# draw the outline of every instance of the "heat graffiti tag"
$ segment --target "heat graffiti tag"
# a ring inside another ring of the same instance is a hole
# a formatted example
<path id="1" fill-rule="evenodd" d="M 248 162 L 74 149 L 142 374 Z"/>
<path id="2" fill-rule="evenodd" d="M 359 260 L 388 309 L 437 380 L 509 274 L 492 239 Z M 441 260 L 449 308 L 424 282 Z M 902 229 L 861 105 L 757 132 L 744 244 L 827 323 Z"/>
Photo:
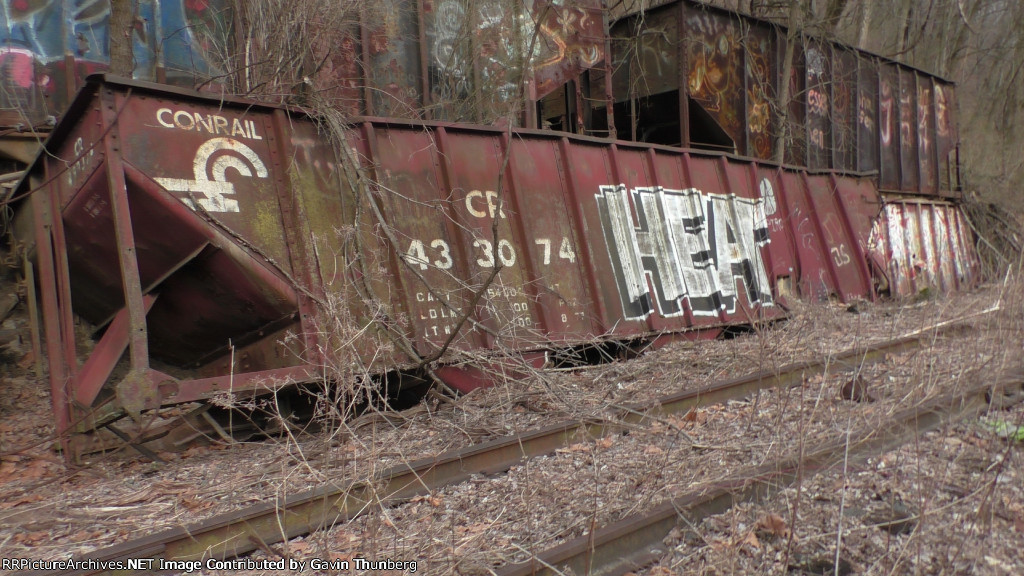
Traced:
<path id="1" fill-rule="evenodd" d="M 683 300 L 687 301 L 694 316 L 714 316 L 722 311 L 735 312 L 739 284 L 752 304 L 773 305 L 768 276 L 759 249 L 769 243 L 764 198 L 748 199 L 734 195 L 706 194 L 697 189 L 673 190 L 660 187 L 630 189 L 620 186 L 601 186 L 596 199 L 625 318 L 640 319 L 653 312 L 655 303 L 662 317 L 683 314 Z M 632 217 L 630 198 L 635 209 L 637 224 Z"/>
<path id="2" fill-rule="evenodd" d="M 230 167 L 243 177 L 268 178 L 268 170 L 257 154 L 247 145 L 229 138 L 213 138 L 203 143 L 197 151 L 193 161 L 194 179 L 169 178 L 161 177 L 155 178 L 156 182 L 168 190 L 188 194 L 182 201 L 194 210 L 197 204 L 208 212 L 240 212 L 238 200 L 231 198 L 235 193 L 235 186 L 227 180 L 227 171 Z"/>

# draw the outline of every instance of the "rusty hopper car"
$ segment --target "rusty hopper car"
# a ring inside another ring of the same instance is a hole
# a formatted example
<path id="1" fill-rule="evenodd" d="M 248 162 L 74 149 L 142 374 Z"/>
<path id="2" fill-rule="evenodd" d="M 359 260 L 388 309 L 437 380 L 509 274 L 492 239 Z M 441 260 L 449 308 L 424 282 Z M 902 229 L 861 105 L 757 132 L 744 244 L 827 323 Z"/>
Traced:
<path id="1" fill-rule="evenodd" d="M 357 120 L 334 140 L 309 118 L 284 109 L 143 83 L 94 76 L 80 92 L 13 196 L 19 204 L 15 235 L 36 260 L 58 430 L 82 429 L 86 421 L 234 392 L 263 390 L 283 381 L 310 381 L 353 366 L 372 371 L 430 368 L 437 377 L 462 390 L 481 384 L 477 368 L 512 353 L 539 364 L 548 350 L 597 341 L 713 336 L 727 326 L 780 317 L 790 295 L 847 300 L 874 298 L 880 276 L 879 236 L 914 244 L 935 263 L 916 270 L 947 289 L 973 283 L 977 278 L 968 227 L 956 206 L 938 201 L 913 206 L 926 233 L 910 233 L 903 220 L 906 210 L 882 209 L 875 179 L 854 173 L 808 171 L 725 154 L 540 131 L 376 119 Z M 86 352 L 75 339 L 75 316 L 95 327 L 95 346 Z M 127 349 L 131 370 L 116 369 Z"/>

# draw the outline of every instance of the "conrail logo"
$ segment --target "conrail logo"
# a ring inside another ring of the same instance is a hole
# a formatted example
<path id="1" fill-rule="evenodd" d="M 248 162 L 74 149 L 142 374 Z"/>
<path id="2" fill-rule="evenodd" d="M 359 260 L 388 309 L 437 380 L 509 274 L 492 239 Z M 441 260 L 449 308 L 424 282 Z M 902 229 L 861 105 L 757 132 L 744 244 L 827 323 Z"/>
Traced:
<path id="1" fill-rule="evenodd" d="M 738 280 L 752 304 L 773 305 L 769 280 L 759 248 L 770 243 L 764 204 L 774 213 L 774 196 L 771 192 L 771 184 L 766 180 L 761 187 L 764 198 L 750 199 L 730 195 L 706 194 L 696 189 L 674 190 L 655 187 L 628 189 L 624 186 L 601 186 L 596 198 L 604 235 L 611 259 L 625 318 L 642 319 L 651 313 L 656 305 L 662 316 L 676 316 L 683 313 L 682 301 L 687 300 L 694 316 L 714 316 L 722 311 L 735 312 Z M 631 197 L 637 220 L 635 225 L 630 203 Z"/>
<path id="2" fill-rule="evenodd" d="M 193 179 L 159 177 L 154 180 L 169 191 L 187 194 L 181 200 L 191 208 L 195 209 L 197 205 L 207 212 L 240 212 L 238 200 L 231 197 L 235 194 L 235 186 L 227 180 L 227 169 L 233 169 L 243 177 L 268 178 L 268 170 L 254 150 L 245 144 L 230 138 L 214 138 L 203 143 L 197 151 L 193 161 Z"/>
<path id="3" fill-rule="evenodd" d="M 245 139 L 262 140 L 263 138 L 257 131 L 257 127 L 255 121 L 249 119 L 227 118 L 223 116 L 183 110 L 174 110 L 170 108 L 159 108 L 156 113 L 156 120 L 163 127 L 189 131 L 204 132 L 217 136 L 221 135 L 236 138 L 240 137 Z"/>

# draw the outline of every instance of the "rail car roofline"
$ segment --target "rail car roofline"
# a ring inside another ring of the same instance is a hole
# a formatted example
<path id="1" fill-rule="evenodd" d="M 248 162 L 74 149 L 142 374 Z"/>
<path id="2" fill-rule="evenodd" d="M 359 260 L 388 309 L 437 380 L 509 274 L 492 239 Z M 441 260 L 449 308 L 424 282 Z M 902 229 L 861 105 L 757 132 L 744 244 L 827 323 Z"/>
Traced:
<path id="1" fill-rule="evenodd" d="M 609 27 L 632 18 L 640 17 L 642 13 L 655 12 L 673 8 L 683 4 L 696 7 L 706 11 L 729 15 L 777 29 L 782 32 L 788 32 L 789 27 L 782 23 L 773 21 L 766 18 L 693 0 L 674 0 L 656 6 L 628 13 L 609 21 Z M 925 69 L 902 62 L 891 57 L 885 56 L 872 51 L 836 41 L 821 35 L 807 33 L 802 31 L 801 35 L 805 38 L 818 41 L 888 63 L 921 73 L 956 87 L 956 82 L 946 77 Z"/>
<path id="2" fill-rule="evenodd" d="M 127 93 L 162 98 L 170 97 L 206 104 L 214 103 L 240 107 L 253 111 L 283 110 L 293 117 L 309 118 L 315 122 L 314 116 L 301 107 L 268 103 L 233 95 L 214 96 L 209 93 L 181 87 L 139 80 L 103 73 L 89 75 L 67 110 L 44 141 L 40 152 L 26 170 L 14 188 L 12 198 L 23 198 L 30 192 L 25 188 L 30 185 L 32 175 L 38 173 L 40 164 L 48 151 L 60 146 L 77 123 L 79 115 L 86 112 L 94 96 L 105 86 Z M 494 135 L 507 133 L 554 139 L 568 138 L 572 141 L 606 145 L 612 143 L 622 148 L 649 149 L 686 153 L 698 157 L 720 157 L 790 170 L 798 170 L 813 174 L 837 174 L 854 177 L 870 177 L 878 175 L 878 170 L 863 171 L 825 168 L 811 168 L 795 164 L 761 159 L 730 152 L 600 137 L 557 130 L 519 127 L 512 128 L 481 124 L 359 115 L 350 117 L 349 126 L 356 126 L 364 122 L 399 127 L 412 127 L 437 128 Z"/>

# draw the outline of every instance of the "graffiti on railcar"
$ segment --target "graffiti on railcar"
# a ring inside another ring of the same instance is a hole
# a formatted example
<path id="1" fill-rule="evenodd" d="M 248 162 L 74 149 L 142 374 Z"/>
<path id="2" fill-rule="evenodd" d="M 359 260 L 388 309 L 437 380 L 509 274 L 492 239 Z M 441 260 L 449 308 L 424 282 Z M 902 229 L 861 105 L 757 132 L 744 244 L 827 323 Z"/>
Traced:
<path id="1" fill-rule="evenodd" d="M 944 138 L 949 136 L 951 132 L 950 128 L 951 120 L 946 90 L 940 85 L 935 85 L 935 96 L 936 116 L 937 130 L 939 137 Z"/>
<path id="2" fill-rule="evenodd" d="M 110 3 L 102 0 L 81 0 L 73 3 L 54 0 L 22 0 L 0 2 L 0 63 L 4 71 L 4 94 L 0 99 L 4 107 L 20 109 L 33 120 L 43 113 L 57 114 L 63 110 L 68 87 L 78 77 L 106 69 L 109 61 L 109 31 Z M 172 0 L 161 3 L 159 18 L 155 13 L 155 2 L 143 0 L 139 3 L 133 38 L 136 77 L 154 80 L 158 51 L 170 77 L 181 76 L 191 79 L 195 73 L 206 75 L 216 72 L 215 58 L 210 55 L 225 46 L 226 33 L 225 1 L 221 0 Z M 73 58 L 75 69 L 67 70 L 67 56 Z M 157 38 L 157 30 L 163 31 L 162 37 Z"/>
<path id="3" fill-rule="evenodd" d="M 832 103 L 830 95 L 832 80 L 830 61 L 824 47 L 809 44 L 805 51 L 806 67 L 806 84 L 807 140 L 809 144 L 808 165 L 814 168 L 823 168 L 832 166 L 832 158 L 830 154 L 832 121 L 831 114 Z"/>
<path id="4" fill-rule="evenodd" d="M 708 194 L 696 189 L 673 190 L 656 187 L 628 188 L 620 186 L 602 186 L 596 197 L 606 243 L 611 259 L 625 318 L 642 319 L 657 309 L 662 316 L 669 317 L 684 314 L 682 302 L 686 301 L 695 316 L 713 316 L 722 312 L 735 313 L 738 298 L 737 279 L 751 304 L 773 305 L 769 279 L 760 251 L 769 241 L 765 198 L 749 199 L 730 194 Z M 637 225 L 633 221 L 630 197 L 637 216 Z M 647 276 L 656 294 L 650 294 Z"/>
<path id="5" fill-rule="evenodd" d="M 917 102 L 916 77 L 912 71 L 899 68 L 899 85 L 900 159 L 899 164 L 901 169 L 899 190 L 916 190 L 920 185 L 919 178 L 921 167 L 919 157 L 919 147 L 917 130 L 918 110 Z"/>
<path id="6" fill-rule="evenodd" d="M 935 155 L 936 150 L 933 136 L 936 132 L 935 119 L 933 111 L 932 89 L 927 79 L 921 78 L 918 90 L 917 109 L 917 128 L 922 179 L 921 187 L 927 190 L 932 190 L 937 184 L 937 167 Z"/>
<path id="7" fill-rule="evenodd" d="M 911 88 L 905 80 L 901 78 L 901 83 L 899 93 L 899 105 L 900 139 L 901 147 L 905 150 L 913 149 L 914 144 L 914 134 L 913 132 L 916 107 L 913 101 L 914 97 Z"/>
<path id="8" fill-rule="evenodd" d="M 417 38 L 418 18 L 414 3 L 410 0 L 382 0 L 366 8 L 373 11 L 363 17 L 375 23 L 369 27 L 367 53 L 369 58 L 367 73 L 370 77 L 370 84 L 377 89 L 370 92 L 373 115 L 408 117 L 421 106 L 422 98 L 419 83 L 419 47 Z"/>
<path id="9" fill-rule="evenodd" d="M 741 141 L 740 135 L 743 131 L 743 79 L 740 72 L 744 69 L 743 37 L 734 19 L 714 13 L 693 9 L 686 21 L 686 27 L 691 34 L 688 39 L 687 57 L 690 66 L 687 79 L 691 97 L 707 110 L 735 141 Z"/>
<path id="10" fill-rule="evenodd" d="M 474 91 L 484 92 L 481 85 L 489 86 L 488 92 L 497 103 L 506 102 L 516 95 L 517 85 L 513 77 L 518 64 L 515 57 L 519 53 L 517 45 L 508 38 L 513 11 L 503 9 L 499 0 L 490 0 L 476 4 L 469 4 L 463 0 L 442 0 L 433 6 L 427 28 L 428 46 L 428 68 L 432 101 L 444 105 L 440 117 L 459 119 L 466 114 L 451 105 L 469 98 Z"/>
<path id="11" fill-rule="evenodd" d="M 882 67 L 880 71 L 879 86 L 879 109 L 877 121 L 880 140 L 880 184 L 882 188 L 895 189 L 900 186 L 899 173 L 899 152 L 897 145 L 899 126 L 898 93 L 896 70 L 891 67 Z"/>
<path id="12" fill-rule="evenodd" d="M 600 0 L 588 0 L 574 3 L 570 6 L 557 2 L 535 2 L 534 7 L 534 17 L 539 23 L 538 43 L 533 72 L 534 98 L 542 98 L 583 71 L 596 65 L 605 58 L 604 41 L 604 17 Z"/>
<path id="13" fill-rule="evenodd" d="M 771 159 L 773 139 L 771 132 L 771 125 L 774 90 L 771 82 L 774 72 L 772 56 L 773 45 L 771 36 L 765 29 L 751 28 L 748 32 L 745 44 L 746 48 L 747 117 L 749 136 L 748 153 L 756 158 Z"/>
<path id="14" fill-rule="evenodd" d="M 834 50 L 832 97 L 832 127 L 834 155 L 833 167 L 851 170 L 857 169 L 857 126 L 859 110 L 859 103 L 857 99 L 857 58 L 853 52 Z"/>
<path id="15" fill-rule="evenodd" d="M 521 93 L 525 62 L 532 64 L 531 98 L 540 98 L 604 59 L 604 16 L 599 1 L 578 2 L 571 6 L 555 1 L 538 1 L 525 4 L 529 14 L 521 14 L 522 5 L 504 0 L 487 0 L 469 4 L 462 0 L 441 0 L 434 5 L 427 30 L 429 49 L 428 63 L 432 99 L 439 104 L 469 98 L 473 92 L 490 94 L 490 98 L 480 104 L 494 109 L 484 111 L 490 114 L 501 111 L 501 105 L 514 101 Z"/>

